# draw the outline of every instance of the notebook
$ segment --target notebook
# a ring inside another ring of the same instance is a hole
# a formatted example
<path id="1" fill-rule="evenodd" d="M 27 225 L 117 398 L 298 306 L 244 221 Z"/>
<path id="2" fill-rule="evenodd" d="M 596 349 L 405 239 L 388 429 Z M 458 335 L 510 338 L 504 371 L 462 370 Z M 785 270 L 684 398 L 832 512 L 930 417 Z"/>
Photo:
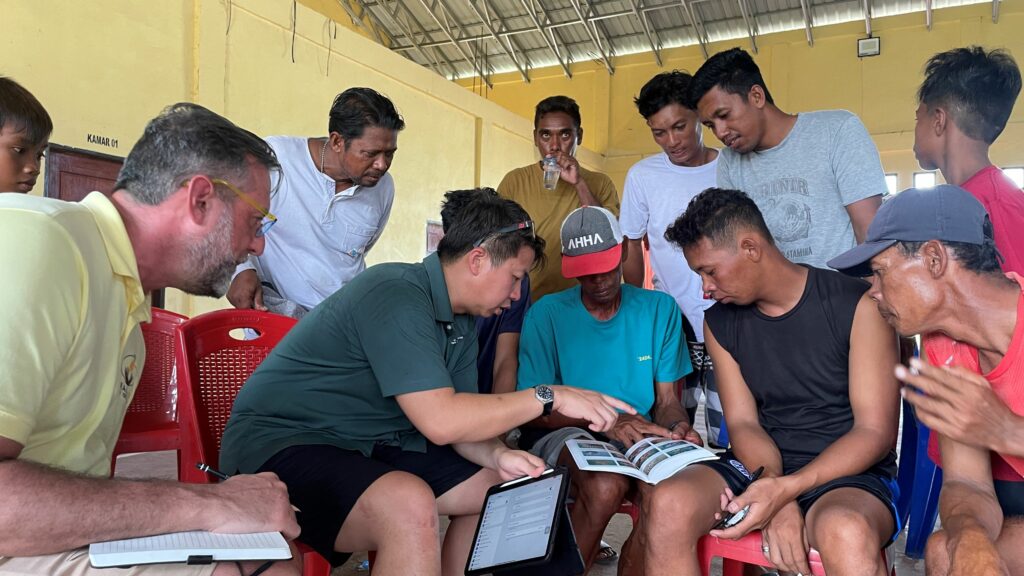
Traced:
<path id="1" fill-rule="evenodd" d="M 91 544 L 89 548 L 90 563 L 93 567 L 100 568 L 159 563 L 185 563 L 196 564 L 223 561 L 246 560 L 286 560 L 292 557 L 289 545 L 279 532 L 272 532 L 237 534 L 225 534 L 200 531 L 190 531 L 112 541 Z"/>

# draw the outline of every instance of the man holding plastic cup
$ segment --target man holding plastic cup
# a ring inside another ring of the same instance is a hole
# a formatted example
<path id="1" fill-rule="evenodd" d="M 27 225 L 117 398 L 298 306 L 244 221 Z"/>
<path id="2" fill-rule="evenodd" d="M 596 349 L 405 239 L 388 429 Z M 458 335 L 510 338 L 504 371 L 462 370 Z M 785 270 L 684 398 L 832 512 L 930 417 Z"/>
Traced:
<path id="1" fill-rule="evenodd" d="M 537 235 L 545 239 L 546 266 L 530 271 L 531 295 L 534 301 L 545 295 L 570 288 L 574 283 L 560 275 L 559 231 L 562 221 L 574 210 L 582 206 L 594 206 L 603 207 L 618 215 L 619 199 L 613 183 L 606 175 L 587 170 L 580 165 L 575 157 L 576 148 L 582 141 L 583 132 L 579 107 L 573 99 L 565 96 L 550 96 L 536 105 L 534 124 L 534 139 L 541 156 L 540 161 L 513 170 L 506 174 L 497 190 L 501 196 L 514 200 L 527 210 L 535 222 Z"/>

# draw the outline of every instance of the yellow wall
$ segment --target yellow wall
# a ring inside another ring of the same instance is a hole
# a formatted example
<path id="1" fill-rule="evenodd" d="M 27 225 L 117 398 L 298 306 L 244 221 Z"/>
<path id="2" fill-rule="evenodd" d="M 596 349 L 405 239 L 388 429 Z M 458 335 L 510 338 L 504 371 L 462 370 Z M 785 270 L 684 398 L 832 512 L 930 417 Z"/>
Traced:
<path id="1" fill-rule="evenodd" d="M 882 55 L 863 59 L 856 58 L 856 39 L 865 35 L 863 21 L 814 29 L 815 46 L 808 46 L 803 30 L 768 35 L 758 38 L 759 53 L 754 55 L 777 104 L 785 111 L 794 112 L 842 107 L 860 115 L 878 145 L 886 172 L 899 173 L 900 187 L 909 187 L 917 167 L 912 151 L 915 102 L 915 92 L 922 79 L 923 62 L 934 53 L 969 44 L 1008 48 L 1024 66 L 1024 2 L 1002 2 L 998 24 L 991 21 L 991 3 L 935 11 L 932 31 L 926 30 L 924 12 L 873 20 L 873 33 L 881 39 Z M 574 78 L 569 81 L 558 66 L 531 71 L 531 84 L 524 84 L 516 72 L 493 77 L 494 89 L 478 89 L 483 96 L 531 120 L 535 103 L 547 95 L 566 94 L 579 101 L 587 143 L 605 158 L 604 168 L 620 188 L 629 167 L 644 156 L 659 152 L 632 100 L 646 81 L 659 72 L 678 69 L 694 72 L 705 61 L 698 46 L 663 51 L 664 67 L 658 68 L 649 52 L 614 59 L 616 73 L 610 77 L 601 65 L 589 61 L 571 66 Z M 1024 106 L 1018 104 L 1006 130 L 992 149 L 992 161 L 1003 166 L 1024 166 Z M 748 39 L 711 44 L 710 53 L 737 46 L 751 51 Z M 707 140 L 718 147 L 717 139 L 707 133 Z M 459 82 L 469 88 L 471 80 Z"/>
<path id="2" fill-rule="evenodd" d="M 397 195 L 390 222 L 368 261 L 420 260 L 425 250 L 425 220 L 437 218 L 443 191 L 480 185 L 496 186 L 506 171 L 535 159 L 530 122 L 465 90 L 343 26 L 330 27 L 326 16 L 299 4 L 292 63 L 291 3 L 279 0 L 232 0 L 229 29 L 226 3 L 216 0 L 176 2 L 141 2 L 126 0 L 87 2 L 0 0 L 5 32 L 0 37 L 0 74 L 12 76 L 36 94 L 56 121 L 52 142 L 124 157 L 148 120 L 169 103 L 191 99 L 260 134 L 325 135 L 329 105 L 337 93 L 353 85 L 370 86 L 390 96 L 407 122 L 392 169 Z M 170 290 L 167 307 L 189 315 L 226 306 L 226 301 L 187 297 Z M 118 149 L 92 145 L 85 139 L 88 132 L 118 139 Z M 591 167 L 602 158 L 585 152 Z"/>

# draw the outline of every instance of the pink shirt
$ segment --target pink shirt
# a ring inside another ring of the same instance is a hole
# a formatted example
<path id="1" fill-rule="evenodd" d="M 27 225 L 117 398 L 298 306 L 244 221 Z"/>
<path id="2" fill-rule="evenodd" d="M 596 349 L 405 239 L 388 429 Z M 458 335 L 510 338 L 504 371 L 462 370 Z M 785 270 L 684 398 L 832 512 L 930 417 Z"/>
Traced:
<path id="1" fill-rule="evenodd" d="M 1024 193 L 996 166 L 991 165 L 978 172 L 961 185 L 982 203 L 989 215 L 994 229 L 995 243 L 1004 260 L 1002 267 L 1004 271 L 1024 274 Z"/>
<path id="2" fill-rule="evenodd" d="M 1013 272 L 1006 275 L 1021 285 L 1022 291 L 1017 306 L 1017 318 L 1013 335 L 1007 352 L 998 365 L 984 377 L 988 380 L 997 396 L 1016 414 L 1024 416 L 1024 279 Z M 980 374 L 978 351 L 975 347 L 956 341 L 942 334 L 933 333 L 923 337 L 923 346 L 929 362 L 934 365 L 940 366 L 948 363 L 954 366 L 960 366 Z M 999 454 L 992 452 L 991 457 L 993 478 L 997 480 L 1020 481 L 1024 480 L 1024 458 Z M 930 434 L 928 453 L 931 459 L 941 466 L 941 461 L 936 434 Z"/>

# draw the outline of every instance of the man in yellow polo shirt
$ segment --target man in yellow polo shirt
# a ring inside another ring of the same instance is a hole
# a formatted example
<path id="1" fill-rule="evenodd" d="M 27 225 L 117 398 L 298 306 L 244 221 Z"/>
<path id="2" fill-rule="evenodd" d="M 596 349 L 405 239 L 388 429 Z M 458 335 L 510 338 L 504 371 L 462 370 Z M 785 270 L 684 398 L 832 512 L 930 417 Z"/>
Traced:
<path id="1" fill-rule="evenodd" d="M 193 294 L 219 296 L 225 292 L 236 264 L 252 253 L 259 254 L 273 217 L 268 214 L 270 171 L 280 169 L 273 152 L 261 139 L 200 106 L 178 103 L 150 122 L 127 158 L 110 198 L 95 192 L 78 204 L 24 195 L 0 195 L 0 267 L 5 273 L 0 295 L 0 574 L 87 574 L 92 570 L 82 547 L 92 542 L 196 529 L 229 532 L 281 531 L 292 539 L 299 531 L 284 487 L 273 474 L 238 476 L 215 486 L 184 485 L 173 482 L 109 480 L 111 453 L 144 364 L 145 352 L 139 324 L 150 319 L 150 292 L 172 286 Z M 117 574 L 250 574 L 258 564 L 212 566 L 153 566 Z M 264 574 L 296 574 L 296 566 L 281 563 Z"/>

